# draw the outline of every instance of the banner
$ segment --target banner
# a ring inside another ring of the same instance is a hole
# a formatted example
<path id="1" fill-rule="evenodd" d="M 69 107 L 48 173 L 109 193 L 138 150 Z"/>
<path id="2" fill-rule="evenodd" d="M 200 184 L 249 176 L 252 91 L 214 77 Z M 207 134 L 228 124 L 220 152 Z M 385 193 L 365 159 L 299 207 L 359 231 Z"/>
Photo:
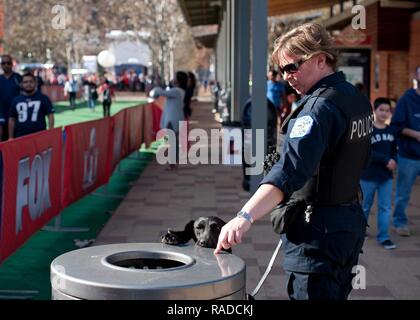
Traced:
<path id="1" fill-rule="evenodd" d="M 32 234 L 39 230 L 60 212 L 62 165 L 62 128 L 57 128 L 52 130 L 44 131 L 9 141 L 0 144 L 0 149 L 2 156 L 2 169 L 8 168 L 1 174 L 3 178 L 2 185 L 2 210 L 0 216 L 0 263 L 28 240 Z"/>
<path id="2" fill-rule="evenodd" d="M 107 183 L 111 175 L 112 164 L 113 138 L 111 127 L 112 122 L 110 118 L 86 122 L 65 127 L 66 136 L 65 149 L 63 195 L 62 204 L 64 208 L 95 190 L 99 187 Z"/>
<path id="3" fill-rule="evenodd" d="M 144 106 L 142 105 L 135 107 L 126 109 L 126 116 L 125 135 L 125 139 L 128 139 L 128 155 L 135 151 L 139 150 L 143 141 L 143 132 L 144 128 L 143 124 Z"/>
<path id="4" fill-rule="evenodd" d="M 116 114 L 111 118 L 112 120 L 113 136 L 114 138 L 113 143 L 112 166 L 113 170 L 117 166 L 120 161 L 128 155 L 128 139 L 124 139 L 125 126 L 126 120 L 126 111 L 122 110 Z"/>

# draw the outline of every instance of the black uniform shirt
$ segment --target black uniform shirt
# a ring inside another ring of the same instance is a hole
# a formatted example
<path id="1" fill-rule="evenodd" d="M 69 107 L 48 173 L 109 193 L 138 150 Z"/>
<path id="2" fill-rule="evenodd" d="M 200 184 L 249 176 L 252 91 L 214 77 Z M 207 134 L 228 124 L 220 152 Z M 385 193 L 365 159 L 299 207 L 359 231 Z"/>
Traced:
<path id="1" fill-rule="evenodd" d="M 293 192 L 302 188 L 309 179 L 315 174 L 322 157 L 326 151 L 335 147 L 346 131 L 347 127 L 346 119 L 343 113 L 332 102 L 321 97 L 313 96 L 313 93 L 322 86 L 333 87 L 338 91 L 352 95 L 357 94 L 357 89 L 349 83 L 345 81 L 345 75 L 341 72 L 337 72 L 322 79 L 312 87 L 302 99 L 298 102 L 298 106 L 304 105 L 303 109 L 294 120 L 291 120 L 288 126 L 286 139 L 282 149 L 281 158 L 273 167 L 269 173 L 263 180 L 261 184 L 270 184 L 279 188 L 285 195 L 284 202 L 288 201 Z"/>

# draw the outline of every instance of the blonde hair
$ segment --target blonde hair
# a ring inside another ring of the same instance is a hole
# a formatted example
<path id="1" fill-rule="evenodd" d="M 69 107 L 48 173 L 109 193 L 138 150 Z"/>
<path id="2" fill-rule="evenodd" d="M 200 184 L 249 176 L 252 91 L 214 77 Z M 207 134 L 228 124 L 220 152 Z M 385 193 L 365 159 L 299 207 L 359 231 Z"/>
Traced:
<path id="1" fill-rule="evenodd" d="M 334 48 L 332 39 L 325 28 L 321 25 L 317 23 L 307 23 L 295 28 L 278 38 L 275 42 L 272 57 L 273 62 L 280 65 L 281 56 L 286 52 L 297 56 L 305 60 L 319 54 L 326 54 L 327 62 L 335 71 L 338 53 L 336 49 Z"/>

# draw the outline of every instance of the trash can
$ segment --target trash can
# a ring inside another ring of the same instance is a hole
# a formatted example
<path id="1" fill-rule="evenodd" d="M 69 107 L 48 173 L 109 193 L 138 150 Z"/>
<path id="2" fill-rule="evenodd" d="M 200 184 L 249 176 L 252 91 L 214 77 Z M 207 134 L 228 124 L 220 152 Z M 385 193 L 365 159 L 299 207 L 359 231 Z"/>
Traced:
<path id="1" fill-rule="evenodd" d="M 91 247 L 70 252 L 55 259 L 51 265 L 52 300 L 203 300 L 240 300 L 245 298 L 246 267 L 242 259 L 232 254 L 226 254 L 214 255 L 212 249 L 195 246 L 171 246 L 163 244 L 145 243 L 119 244 Z"/>

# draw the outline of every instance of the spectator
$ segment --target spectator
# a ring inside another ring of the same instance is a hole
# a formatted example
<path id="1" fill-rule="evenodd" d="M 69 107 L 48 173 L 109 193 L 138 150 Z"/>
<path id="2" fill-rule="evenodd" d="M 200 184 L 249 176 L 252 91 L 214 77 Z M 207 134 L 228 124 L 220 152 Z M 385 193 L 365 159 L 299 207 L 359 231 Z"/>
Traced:
<path id="1" fill-rule="evenodd" d="M 115 97 L 114 89 L 109 81 L 104 77 L 101 80 L 101 84 L 99 88 L 99 93 L 103 94 L 102 95 L 102 100 L 104 117 L 109 117 L 110 115 L 110 110 L 112 103 L 112 98 Z"/>
<path id="2" fill-rule="evenodd" d="M 288 84 L 287 83 L 284 87 L 284 101 L 281 102 L 280 112 L 279 117 L 279 121 L 280 125 L 283 124 L 292 111 L 292 109 L 293 105 L 297 99 L 297 94 L 295 90 Z"/>
<path id="3" fill-rule="evenodd" d="M 36 77 L 36 81 L 37 89 L 38 90 L 41 92 L 42 92 L 42 88 L 44 84 L 44 83 L 43 79 L 41 75 L 41 71 L 38 69 L 36 69 L 34 73 L 35 77 Z"/>
<path id="4" fill-rule="evenodd" d="M 75 110 L 76 104 L 76 99 L 78 90 L 79 92 L 79 87 L 77 82 L 73 77 L 71 74 L 68 81 L 66 81 L 64 88 L 64 95 L 67 96 L 68 94 L 69 98 L 70 108 L 73 110 Z"/>
<path id="5" fill-rule="evenodd" d="M 398 161 L 399 167 L 396 188 L 396 192 L 395 207 L 393 217 L 393 223 L 397 233 L 401 236 L 410 236 L 410 231 L 408 227 L 408 219 L 406 214 L 406 210 L 412 189 L 417 177 L 420 175 L 420 119 L 419 115 L 420 105 L 420 86 L 417 84 L 417 89 L 408 89 L 405 93 L 399 100 L 394 114 L 392 118 L 391 125 L 397 130 L 398 136 Z M 416 68 L 416 79 L 418 84 L 420 83 L 420 66 Z"/>
<path id="6" fill-rule="evenodd" d="M 286 85 L 286 91 L 285 89 L 286 95 L 286 99 L 287 103 L 290 107 L 290 113 L 294 112 L 297 108 L 297 102 L 300 98 L 300 97 L 297 93 L 290 85 Z"/>
<path id="7" fill-rule="evenodd" d="M 164 96 L 167 98 L 161 120 L 161 128 L 166 128 L 174 131 L 176 135 L 176 146 L 170 146 L 170 148 L 175 148 L 176 159 L 176 163 L 178 163 L 179 157 L 179 152 L 178 148 L 179 144 L 179 122 L 184 120 L 184 111 L 183 113 L 185 93 L 187 87 L 188 75 L 184 72 L 178 71 L 173 82 L 173 87 L 166 90 L 164 90 L 160 87 L 155 88 L 150 94 L 155 98 L 160 96 Z M 171 163 L 170 165 L 170 169 L 176 169 L 178 164 Z"/>
<path id="8" fill-rule="evenodd" d="M 131 92 L 135 92 L 137 87 L 138 76 L 137 75 L 134 70 L 130 72 L 129 84 L 130 90 Z"/>
<path id="9" fill-rule="evenodd" d="M 8 138 L 8 126 L 9 112 L 13 99 L 19 95 L 21 89 L 20 85 L 22 80 L 21 76 L 13 71 L 13 58 L 8 54 L 2 56 L 1 62 L 1 66 L 3 70 L 4 74 L 0 76 L 0 137 L 2 141 L 6 141 Z"/>
<path id="10" fill-rule="evenodd" d="M 22 77 L 22 94 L 16 97 L 11 104 L 9 123 L 9 139 L 15 138 L 41 131 L 46 129 L 46 122 L 45 117 L 48 116 L 49 129 L 54 128 L 54 108 L 49 98 L 36 89 L 36 79 L 34 75 L 29 72 Z"/>
<path id="11" fill-rule="evenodd" d="M 388 233 L 392 202 L 393 173 L 397 165 L 396 161 L 397 157 L 397 147 L 393 129 L 385 123 L 391 116 L 391 103 L 389 99 L 385 98 L 377 98 L 374 103 L 374 112 L 375 118 L 373 132 L 371 140 L 372 144 L 372 153 L 371 162 L 363 172 L 360 184 L 363 192 L 363 203 L 362 205 L 364 214 L 367 220 L 371 209 L 376 191 L 378 192 L 378 211 L 377 216 L 378 230 L 377 241 L 386 249 L 393 249 L 397 247 L 390 239 Z"/>
<path id="12" fill-rule="evenodd" d="M 65 74 L 59 74 L 57 78 L 57 81 L 58 85 L 63 86 L 64 86 L 64 85 L 67 80 L 67 78 Z"/>
<path id="13" fill-rule="evenodd" d="M 281 108 L 285 99 L 285 87 L 281 81 L 277 71 L 273 70 L 268 73 L 267 90 L 267 97 L 274 105 L 279 115 L 281 114 Z"/>
<path id="14" fill-rule="evenodd" d="M 96 102 L 98 98 L 97 87 L 95 78 L 92 74 L 88 79 L 85 85 L 87 89 L 87 97 L 88 107 L 92 112 L 95 111 L 96 103 Z"/>
<path id="15" fill-rule="evenodd" d="M 188 79 L 187 86 L 185 94 L 184 103 L 184 113 L 185 119 L 189 119 L 190 118 L 192 114 L 191 101 L 195 91 L 196 85 L 196 79 L 195 75 L 191 72 L 188 72 Z"/>
<path id="16" fill-rule="evenodd" d="M 144 73 L 140 73 L 138 77 L 140 88 L 140 92 L 145 92 L 146 83 L 146 79 Z"/>

